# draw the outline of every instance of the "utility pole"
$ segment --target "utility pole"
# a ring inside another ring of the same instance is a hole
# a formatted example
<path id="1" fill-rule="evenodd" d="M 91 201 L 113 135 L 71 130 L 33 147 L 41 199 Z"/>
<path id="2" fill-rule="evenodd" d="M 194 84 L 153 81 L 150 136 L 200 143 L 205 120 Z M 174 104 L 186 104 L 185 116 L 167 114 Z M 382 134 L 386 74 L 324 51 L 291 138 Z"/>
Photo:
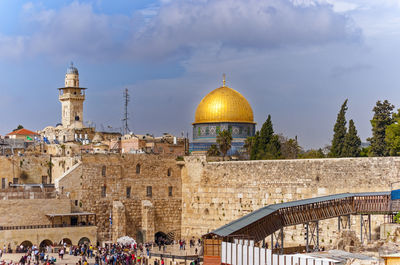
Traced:
<path id="1" fill-rule="evenodd" d="M 130 100 L 130 96 L 129 95 L 128 90 L 126 87 L 123 94 L 124 100 L 124 118 L 122 119 L 123 123 L 123 131 L 124 135 L 128 134 L 130 131 L 129 127 L 128 126 L 128 104 Z"/>

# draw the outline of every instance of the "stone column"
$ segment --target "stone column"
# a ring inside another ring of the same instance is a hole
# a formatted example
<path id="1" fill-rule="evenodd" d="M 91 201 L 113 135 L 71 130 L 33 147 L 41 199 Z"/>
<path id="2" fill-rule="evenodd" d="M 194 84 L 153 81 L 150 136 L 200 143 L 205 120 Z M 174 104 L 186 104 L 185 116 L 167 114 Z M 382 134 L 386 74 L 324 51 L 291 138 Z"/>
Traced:
<path id="1" fill-rule="evenodd" d="M 113 201 L 112 218 L 112 239 L 114 242 L 119 238 L 126 235 L 126 220 L 125 207 L 121 201 Z"/>
<path id="2" fill-rule="evenodd" d="M 155 219 L 154 212 L 154 208 L 153 204 L 149 201 L 147 200 L 143 200 L 142 203 L 142 210 L 141 208 L 142 216 L 142 224 L 143 238 L 144 242 L 154 241 L 155 227 L 154 221 Z"/>

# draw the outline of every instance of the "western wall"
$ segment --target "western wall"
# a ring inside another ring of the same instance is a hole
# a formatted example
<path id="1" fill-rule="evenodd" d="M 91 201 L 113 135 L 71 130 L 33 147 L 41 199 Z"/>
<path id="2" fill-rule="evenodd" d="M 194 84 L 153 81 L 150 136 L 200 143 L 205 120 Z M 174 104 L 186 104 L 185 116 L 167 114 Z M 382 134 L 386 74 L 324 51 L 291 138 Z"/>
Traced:
<path id="1" fill-rule="evenodd" d="M 267 205 L 314 197 L 340 193 L 355 192 L 389 191 L 392 182 L 399 181 L 400 157 L 351 158 L 329 159 L 308 159 L 252 161 L 208 162 L 205 156 L 187 156 L 182 167 L 182 236 L 188 238 L 193 236 L 198 237 L 255 210 Z M 337 219 L 330 219 L 320 222 L 320 235 L 321 245 L 333 244 L 338 228 Z M 302 225 L 295 227 L 284 228 L 286 246 L 304 244 L 304 229 Z M 384 216 L 372 216 L 372 238 L 379 238 L 379 226 L 384 220 Z M 351 229 L 360 234 L 360 216 L 351 216 Z"/>

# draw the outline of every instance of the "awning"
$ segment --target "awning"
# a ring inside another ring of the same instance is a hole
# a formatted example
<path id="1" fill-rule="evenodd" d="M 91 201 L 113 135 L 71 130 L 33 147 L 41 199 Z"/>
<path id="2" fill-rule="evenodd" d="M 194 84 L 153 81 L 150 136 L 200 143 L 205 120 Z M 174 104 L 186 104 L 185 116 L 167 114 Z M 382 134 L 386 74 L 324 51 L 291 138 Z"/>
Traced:
<path id="1" fill-rule="evenodd" d="M 58 217 L 75 216 L 84 216 L 95 215 L 95 213 L 85 212 L 82 212 L 78 213 L 74 213 L 58 214 L 46 214 L 46 216 L 51 217 Z"/>

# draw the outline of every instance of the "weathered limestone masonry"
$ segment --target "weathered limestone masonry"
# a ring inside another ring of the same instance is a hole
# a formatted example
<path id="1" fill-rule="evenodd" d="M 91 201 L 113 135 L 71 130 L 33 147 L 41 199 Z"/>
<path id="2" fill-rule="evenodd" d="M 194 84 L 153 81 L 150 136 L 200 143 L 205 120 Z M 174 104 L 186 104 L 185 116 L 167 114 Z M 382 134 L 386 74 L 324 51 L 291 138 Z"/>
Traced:
<path id="1" fill-rule="evenodd" d="M 9 183 L 14 183 L 14 178 L 18 179 L 18 184 L 36 184 L 45 182 L 46 183 L 53 183 L 54 179 L 61 175 L 75 164 L 80 161 L 80 157 L 54 157 L 51 159 L 52 177 L 50 180 L 49 168 L 50 168 L 50 155 L 36 155 L 28 154 L 30 155 L 19 156 L 15 155 L 10 157 L 0 156 L 0 189 L 2 189 L 2 180 L 5 184 L 5 188 L 7 188 Z"/>
<path id="2" fill-rule="evenodd" d="M 71 213 L 71 204 L 69 199 L 12 199 L 10 200 L 0 200 L 0 213 L 2 213 L 0 216 L 0 226 L 19 226 L 42 225 L 52 225 L 50 218 L 47 217 L 46 214 L 62 214 Z M 62 223 L 58 220 L 56 220 L 55 224 Z"/>
<path id="3" fill-rule="evenodd" d="M 7 189 L 9 183 L 13 183 L 13 178 L 18 179 L 18 183 L 42 183 L 42 177 L 48 178 L 48 169 L 49 155 L 36 155 L 22 156 L 20 157 L 15 155 L 11 157 L 0 156 L 0 181 L 4 181 Z M 2 187 L 0 185 L 0 190 Z"/>
<path id="4" fill-rule="evenodd" d="M 351 192 L 384 191 L 390 190 L 390 183 L 399 180 L 400 157 L 368 158 L 354 158 L 332 159 L 249 161 L 227 162 L 207 162 L 204 156 L 185 157 L 185 164 L 182 168 L 182 237 L 199 236 L 266 205 L 326 195 Z M 320 223 L 320 237 L 323 245 L 332 242 L 332 237 L 337 228 L 337 219 L 330 219 Z M 285 233 L 286 245 L 293 245 L 304 244 L 304 229 L 301 224 L 296 227 L 285 228 Z M 379 237 L 379 224 L 383 222 L 383 216 L 372 216 L 373 238 Z M 360 231 L 360 218 L 352 216 L 352 227 L 359 235 Z"/>
<path id="5" fill-rule="evenodd" d="M 78 164 L 63 176 L 56 185 L 65 193 L 69 193 L 70 199 L 74 201 L 80 210 L 96 213 L 97 217 L 98 237 L 99 241 L 110 240 L 112 233 L 114 238 L 124 233 L 139 240 L 152 241 L 155 233 L 160 232 L 180 238 L 181 226 L 181 211 L 182 202 L 180 169 L 176 162 L 175 156 L 136 154 L 96 154 L 82 156 L 82 164 Z M 111 212 L 113 221 L 111 233 L 109 218 Z"/>

